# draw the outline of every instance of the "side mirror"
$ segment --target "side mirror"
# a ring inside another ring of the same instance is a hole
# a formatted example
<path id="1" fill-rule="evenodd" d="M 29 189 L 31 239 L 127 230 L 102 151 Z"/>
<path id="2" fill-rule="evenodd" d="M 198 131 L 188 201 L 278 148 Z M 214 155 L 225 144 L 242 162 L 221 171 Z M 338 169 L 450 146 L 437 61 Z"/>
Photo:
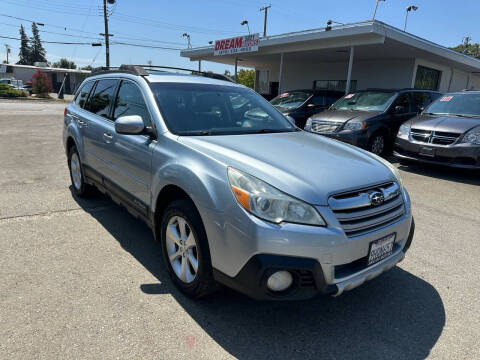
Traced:
<path id="1" fill-rule="evenodd" d="M 145 129 L 145 125 L 141 116 L 137 115 L 132 115 L 128 116 L 123 116 L 116 119 L 115 124 L 115 130 L 118 134 L 133 135 L 141 134 Z"/>
<path id="2" fill-rule="evenodd" d="M 405 109 L 404 106 L 398 105 L 394 107 L 394 112 L 395 114 L 399 114 L 403 113 Z"/>

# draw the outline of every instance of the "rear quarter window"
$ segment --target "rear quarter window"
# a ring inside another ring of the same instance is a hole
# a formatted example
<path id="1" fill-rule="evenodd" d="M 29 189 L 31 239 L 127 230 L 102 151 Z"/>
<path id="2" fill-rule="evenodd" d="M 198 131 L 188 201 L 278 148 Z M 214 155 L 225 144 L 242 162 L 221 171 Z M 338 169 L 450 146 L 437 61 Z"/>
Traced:
<path id="1" fill-rule="evenodd" d="M 94 81 L 89 81 L 80 87 L 74 100 L 74 103 L 78 106 L 82 108 L 84 108 L 86 102 L 88 98 L 88 96 L 94 84 Z"/>

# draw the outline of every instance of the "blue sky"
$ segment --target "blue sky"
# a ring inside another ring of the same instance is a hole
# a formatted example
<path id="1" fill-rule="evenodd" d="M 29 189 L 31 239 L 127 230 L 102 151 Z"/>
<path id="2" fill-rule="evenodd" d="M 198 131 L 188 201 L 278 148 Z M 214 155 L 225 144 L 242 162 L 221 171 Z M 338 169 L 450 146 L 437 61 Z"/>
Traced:
<path id="1" fill-rule="evenodd" d="M 112 41 L 176 48 L 186 47 L 186 40 L 180 36 L 185 32 L 190 33 L 193 46 L 208 45 L 208 41 L 248 32 L 246 27 L 239 24 L 242 20 L 247 19 L 252 33 L 263 31 L 263 14 L 258 8 L 271 2 L 272 6 L 269 12 L 267 33 L 274 34 L 325 26 L 326 21 L 330 19 L 345 23 L 371 19 L 376 0 L 274 0 L 270 2 L 253 0 L 190 0 L 176 1 L 154 0 L 117 0 L 117 4 L 109 7 L 113 13 L 110 18 L 110 32 L 114 34 Z M 480 0 L 387 0 L 380 2 L 376 18 L 396 27 L 403 28 L 406 5 L 418 5 L 418 11 L 409 15 L 407 31 L 446 46 L 458 45 L 466 35 L 470 36 L 473 42 L 480 42 L 480 31 L 478 16 L 480 12 Z M 93 42 L 103 30 L 102 0 L 0 0 L 0 13 L 44 23 L 40 37 L 45 41 Z M 155 64 L 196 68 L 197 65 L 179 56 L 178 50 L 144 48 L 121 45 L 111 45 L 111 65 L 125 63 L 146 63 L 149 59 Z M 105 49 L 88 45 L 67 45 L 45 44 L 48 60 L 53 62 L 64 56 L 81 65 L 102 66 L 105 62 Z M 0 36 L 18 37 L 18 28 L 21 22 L 26 26 L 29 34 L 31 23 L 0 15 Z M 19 40 L 0 39 L 2 43 L 0 49 L 0 59 L 5 60 L 5 43 L 12 47 L 13 62 L 17 59 Z M 221 72 L 228 67 L 212 63 L 203 63 L 203 69 Z"/>

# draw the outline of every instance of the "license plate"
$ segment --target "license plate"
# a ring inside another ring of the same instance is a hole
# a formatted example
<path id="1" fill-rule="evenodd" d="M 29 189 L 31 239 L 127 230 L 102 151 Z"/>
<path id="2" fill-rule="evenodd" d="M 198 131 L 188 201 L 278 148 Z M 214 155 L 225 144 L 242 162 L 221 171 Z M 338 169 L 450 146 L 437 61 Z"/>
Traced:
<path id="1" fill-rule="evenodd" d="M 368 261 L 367 265 L 369 266 L 374 264 L 384 259 L 392 254 L 395 240 L 396 234 L 392 234 L 387 236 L 380 239 L 375 240 L 370 243 L 368 257 Z"/>
<path id="2" fill-rule="evenodd" d="M 421 147 L 419 151 L 419 154 L 424 156 L 433 157 L 435 156 L 435 150 L 433 148 L 425 147 Z"/>

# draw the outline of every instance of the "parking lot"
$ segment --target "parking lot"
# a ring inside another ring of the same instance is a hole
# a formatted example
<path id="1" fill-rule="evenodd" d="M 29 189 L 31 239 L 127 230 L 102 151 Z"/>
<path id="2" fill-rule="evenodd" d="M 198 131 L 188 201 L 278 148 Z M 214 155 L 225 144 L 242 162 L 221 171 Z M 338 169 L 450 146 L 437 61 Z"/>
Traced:
<path id="1" fill-rule="evenodd" d="M 251 359 L 368 359 L 372 358 L 393 359 L 480 359 L 480 277 L 479 273 L 480 243 L 480 173 L 423 166 L 399 166 L 406 186 L 411 195 L 416 225 L 416 234 L 406 259 L 388 273 L 338 298 L 320 297 L 309 301 L 276 303 L 255 302 L 230 290 L 224 290 L 210 298 L 195 302 L 181 295 L 169 281 L 161 259 L 159 244 L 154 243 L 150 229 L 105 197 L 88 200 L 77 200 L 71 193 L 66 159 L 61 140 L 64 103 L 0 100 L 0 272 L 2 288 L 0 294 L 0 359 L 125 359 L 228 358 Z"/>

